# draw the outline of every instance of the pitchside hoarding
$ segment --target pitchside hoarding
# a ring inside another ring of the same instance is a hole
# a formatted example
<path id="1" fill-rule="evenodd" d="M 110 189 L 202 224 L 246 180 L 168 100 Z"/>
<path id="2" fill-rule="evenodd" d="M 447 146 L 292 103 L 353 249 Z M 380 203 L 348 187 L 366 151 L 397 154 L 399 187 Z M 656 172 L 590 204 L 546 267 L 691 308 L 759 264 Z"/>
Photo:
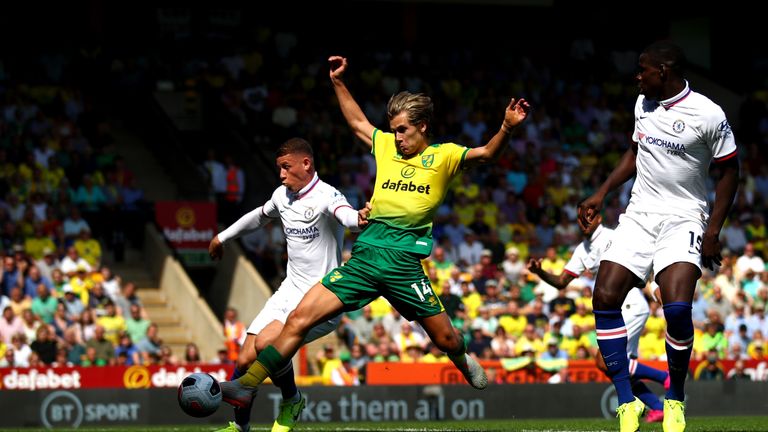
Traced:
<path id="1" fill-rule="evenodd" d="M 422 386 L 302 387 L 308 402 L 301 421 L 305 423 L 320 422 L 467 420 L 530 418 L 615 418 L 616 397 L 610 384 L 597 383 L 593 384 L 551 384 L 491 385 L 481 392 L 466 385 Z M 231 420 L 232 411 L 226 404 L 210 417 L 198 419 L 185 415 L 177 405 L 175 388 L 151 388 L 138 390 L 106 390 L 0 391 L 0 406 L 4 407 L 0 420 L 0 428 L 25 427 L 71 428 L 109 425 L 153 426 L 177 424 L 224 425 Z M 693 416 L 764 415 L 768 407 L 768 382 L 737 381 L 701 382 L 693 381 L 688 384 L 687 414 Z M 253 410 L 253 423 L 271 424 L 277 413 L 281 397 L 275 386 L 262 386 Z M 652 386 L 659 394 L 664 391 L 658 386 Z"/>

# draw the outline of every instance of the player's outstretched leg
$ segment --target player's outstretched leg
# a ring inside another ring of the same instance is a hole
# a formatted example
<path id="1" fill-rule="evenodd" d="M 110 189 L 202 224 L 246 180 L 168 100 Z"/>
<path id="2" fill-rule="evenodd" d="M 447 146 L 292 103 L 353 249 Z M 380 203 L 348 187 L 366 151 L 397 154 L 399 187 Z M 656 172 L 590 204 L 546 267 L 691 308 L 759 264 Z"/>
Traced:
<path id="1" fill-rule="evenodd" d="M 424 328 L 432 342 L 441 350 L 446 353 L 448 357 L 463 375 L 470 385 L 477 389 L 483 389 L 487 387 L 488 380 L 485 372 L 481 365 L 467 354 L 463 336 L 459 330 L 452 326 L 450 319 L 445 311 L 441 311 L 439 314 L 419 319 L 418 322 Z"/>

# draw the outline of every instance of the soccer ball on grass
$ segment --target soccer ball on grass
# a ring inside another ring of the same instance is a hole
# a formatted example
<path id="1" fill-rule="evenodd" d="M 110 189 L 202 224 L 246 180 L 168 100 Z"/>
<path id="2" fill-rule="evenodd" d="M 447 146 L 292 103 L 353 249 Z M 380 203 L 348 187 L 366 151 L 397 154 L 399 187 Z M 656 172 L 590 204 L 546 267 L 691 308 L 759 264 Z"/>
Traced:
<path id="1" fill-rule="evenodd" d="M 222 400 L 222 393 L 218 382 L 210 375 L 206 373 L 193 373 L 182 380 L 177 393 L 179 405 L 184 412 L 193 417 L 205 417 L 214 413 L 218 408 Z"/>

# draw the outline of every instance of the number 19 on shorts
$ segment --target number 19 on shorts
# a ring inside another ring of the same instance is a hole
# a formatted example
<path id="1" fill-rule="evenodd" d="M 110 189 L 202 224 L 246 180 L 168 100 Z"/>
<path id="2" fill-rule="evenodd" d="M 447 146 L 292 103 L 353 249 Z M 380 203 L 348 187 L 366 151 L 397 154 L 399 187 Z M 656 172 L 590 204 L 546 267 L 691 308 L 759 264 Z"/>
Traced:
<path id="1" fill-rule="evenodd" d="M 421 301 L 424 302 L 428 296 L 433 295 L 432 289 L 431 289 L 430 285 L 426 283 L 423 278 L 420 282 L 420 286 L 416 283 L 411 284 L 412 289 L 415 291 Z"/>

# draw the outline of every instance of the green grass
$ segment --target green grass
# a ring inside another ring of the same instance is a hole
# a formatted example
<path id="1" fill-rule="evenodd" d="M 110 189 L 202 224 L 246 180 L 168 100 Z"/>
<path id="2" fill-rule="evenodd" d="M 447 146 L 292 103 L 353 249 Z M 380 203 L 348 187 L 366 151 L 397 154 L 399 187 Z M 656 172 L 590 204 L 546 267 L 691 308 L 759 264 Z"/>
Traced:
<path id="1" fill-rule="evenodd" d="M 295 432 L 376 431 L 385 431 L 392 430 L 416 432 L 459 431 L 610 431 L 618 431 L 618 420 L 590 419 L 523 419 L 519 420 L 490 420 L 466 422 L 404 422 L 316 423 L 301 423 Z M 768 417 L 695 417 L 687 419 L 688 425 L 686 432 L 768 431 Z M 179 432 L 210 432 L 218 428 L 210 425 L 200 426 L 190 426 L 85 428 L 75 430 L 77 431 L 134 432 L 174 431 Z M 662 432 L 661 423 L 654 424 L 641 424 L 642 432 Z M 271 425 L 253 425 L 252 431 L 269 431 Z M 43 429 L 30 429 L 0 429 L 0 432 L 13 431 L 47 431 Z M 55 429 L 59 431 L 75 431 L 74 429 Z"/>

